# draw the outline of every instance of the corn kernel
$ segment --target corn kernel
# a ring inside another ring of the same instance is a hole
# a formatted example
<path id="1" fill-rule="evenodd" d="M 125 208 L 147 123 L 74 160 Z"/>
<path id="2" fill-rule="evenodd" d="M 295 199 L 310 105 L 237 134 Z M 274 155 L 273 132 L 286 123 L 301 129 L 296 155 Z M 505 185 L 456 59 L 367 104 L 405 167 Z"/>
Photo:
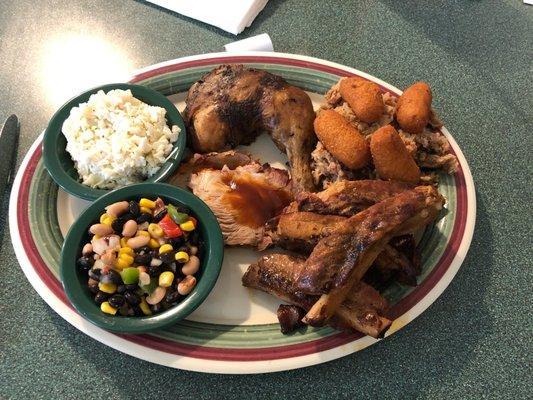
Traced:
<path id="1" fill-rule="evenodd" d="M 134 253 L 133 249 L 129 247 L 125 246 L 126 247 L 121 247 L 119 250 L 119 255 L 124 254 L 125 254 L 129 255 L 133 257 Z"/>
<path id="2" fill-rule="evenodd" d="M 106 302 L 102 302 L 100 307 L 102 312 L 113 315 L 115 315 L 117 311 L 117 309 L 113 307 L 108 303 L 110 302 L 104 301 Z"/>
<path id="3" fill-rule="evenodd" d="M 149 232 L 143 230 L 139 230 L 138 232 L 137 230 L 136 236 L 144 236 L 151 237 Z"/>
<path id="4" fill-rule="evenodd" d="M 174 279 L 174 275 L 173 272 L 169 271 L 164 271 L 166 272 L 161 273 L 159 277 L 159 286 L 164 287 L 169 287 L 171 286 Z"/>
<path id="5" fill-rule="evenodd" d="M 105 293 L 111 294 L 115 293 L 117 288 L 116 284 L 112 283 L 104 283 L 100 282 L 98 286 L 101 291 Z"/>
<path id="6" fill-rule="evenodd" d="M 151 238 L 148 244 L 148 246 L 152 249 L 156 249 L 160 247 L 160 243 L 155 239 Z"/>
<path id="7" fill-rule="evenodd" d="M 172 245 L 168 244 L 163 244 L 159 249 L 159 254 L 161 254 L 169 252 L 173 250 L 173 249 Z"/>
<path id="8" fill-rule="evenodd" d="M 110 216 L 106 213 L 105 213 L 101 215 L 99 221 L 100 223 L 104 223 L 104 220 Z"/>
<path id="9" fill-rule="evenodd" d="M 193 221 L 188 220 L 190 221 L 186 221 L 186 222 L 179 225 L 182 230 L 188 232 L 193 231 L 195 228 Z"/>
<path id="10" fill-rule="evenodd" d="M 152 209 L 156 207 L 156 203 L 153 201 L 146 198 L 141 198 L 139 202 L 140 207 L 146 207 L 150 209 Z"/>
<path id="11" fill-rule="evenodd" d="M 152 314 L 151 310 L 149 306 L 146 302 L 146 301 L 143 297 L 139 306 L 144 314 L 146 315 L 150 315 Z"/>
<path id="12" fill-rule="evenodd" d="M 180 251 L 175 254 L 175 260 L 181 263 L 185 263 L 189 261 L 189 256 L 186 252 L 182 251 Z"/>
<path id="13" fill-rule="evenodd" d="M 164 234 L 163 230 L 162 229 L 159 225 L 154 223 L 150 223 L 148 227 L 148 231 L 153 238 L 161 238 Z"/>
<path id="14" fill-rule="evenodd" d="M 102 223 L 108 226 L 111 226 L 113 222 L 116 218 L 114 217 L 108 216 L 108 217 L 104 219 Z"/>
<path id="15" fill-rule="evenodd" d="M 124 237 L 123 236 L 120 240 L 120 242 L 121 248 L 125 248 L 129 246 L 127 246 L 127 241 L 128 239 Z"/>
<path id="16" fill-rule="evenodd" d="M 146 207 L 140 207 L 140 212 L 142 213 L 146 213 L 152 215 L 152 210 L 150 208 Z"/>
<path id="17" fill-rule="evenodd" d="M 117 258 L 114 263 L 114 266 L 119 269 L 122 270 L 130 266 L 132 264 L 127 263 L 126 261 L 121 258 Z"/>
<path id="18" fill-rule="evenodd" d="M 128 263 L 129 265 L 133 264 L 134 260 L 134 257 L 128 254 L 127 254 L 124 253 L 119 255 L 119 259 L 121 259 Z"/>

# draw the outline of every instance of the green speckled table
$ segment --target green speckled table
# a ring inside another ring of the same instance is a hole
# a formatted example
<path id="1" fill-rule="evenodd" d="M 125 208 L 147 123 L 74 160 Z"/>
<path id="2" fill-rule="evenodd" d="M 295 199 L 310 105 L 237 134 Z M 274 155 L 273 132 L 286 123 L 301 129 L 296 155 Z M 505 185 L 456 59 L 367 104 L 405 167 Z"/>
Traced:
<path id="1" fill-rule="evenodd" d="M 435 1 L 424 2 L 389 0 L 332 1 L 273 0 L 239 39 L 265 32 L 271 34 L 276 50 L 320 57 L 355 67 L 402 88 L 419 78 L 430 82 L 435 94 L 434 105 L 463 150 L 472 168 L 478 196 L 477 224 L 471 249 L 459 273 L 444 294 L 418 319 L 388 339 L 359 353 L 325 364 L 294 371 L 256 376 L 229 376 L 192 373 L 149 364 L 108 348 L 74 329 L 46 305 L 27 282 L 15 258 L 7 226 L 7 196 L 3 197 L 0 219 L 0 399 L 22 399 L 243 398 L 473 398 L 527 398 L 532 392 L 531 232 L 532 120 L 533 101 L 531 79 L 532 68 L 533 8 L 523 5 L 521 0 Z M 117 79 L 135 68 L 186 55 L 216 51 L 236 37 L 209 26 L 137 1 L 2 1 L 0 15 L 0 120 L 15 112 L 22 122 L 18 164 L 57 106 L 76 91 L 91 84 L 98 74 Z M 106 55 L 100 61 L 94 54 Z"/>

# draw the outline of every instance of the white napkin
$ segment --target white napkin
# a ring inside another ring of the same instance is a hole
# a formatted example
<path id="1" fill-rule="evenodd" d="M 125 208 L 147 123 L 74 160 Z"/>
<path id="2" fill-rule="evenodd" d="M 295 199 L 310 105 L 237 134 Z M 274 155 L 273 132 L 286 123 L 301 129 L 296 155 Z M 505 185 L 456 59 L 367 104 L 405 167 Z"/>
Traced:
<path id="1" fill-rule="evenodd" d="M 232 42 L 225 45 L 224 47 L 227 52 L 257 51 L 274 51 L 273 44 L 269 35 L 265 33 L 258 35 L 254 36 L 241 40 Z"/>
<path id="2" fill-rule="evenodd" d="M 250 25 L 269 0 L 147 0 L 150 2 L 194 19 L 213 25 L 233 34 L 237 35 Z"/>

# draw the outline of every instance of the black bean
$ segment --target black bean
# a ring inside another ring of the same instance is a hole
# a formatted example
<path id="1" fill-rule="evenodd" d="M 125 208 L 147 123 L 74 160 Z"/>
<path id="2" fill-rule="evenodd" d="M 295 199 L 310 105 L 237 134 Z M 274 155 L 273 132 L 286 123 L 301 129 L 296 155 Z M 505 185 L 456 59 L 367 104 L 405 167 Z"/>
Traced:
<path id="1" fill-rule="evenodd" d="M 162 262 L 166 264 L 170 264 L 174 262 L 175 260 L 175 252 L 171 251 L 160 255 L 159 254 L 159 258 Z"/>
<path id="2" fill-rule="evenodd" d="M 139 254 L 134 257 L 134 259 L 135 263 L 141 265 L 149 265 L 152 259 L 152 256 L 149 254 Z"/>
<path id="3" fill-rule="evenodd" d="M 152 312 L 153 313 L 155 314 L 160 312 L 162 308 L 160 303 L 156 303 L 158 304 L 151 305 L 150 308 Z"/>
<path id="4" fill-rule="evenodd" d="M 185 206 L 180 205 L 176 205 L 175 207 L 178 212 L 180 213 L 189 214 L 189 216 L 191 212 L 189 208 Z"/>
<path id="5" fill-rule="evenodd" d="M 190 243 L 191 244 L 197 246 L 199 242 L 199 234 L 197 230 L 194 230 L 189 234 L 188 239 Z"/>
<path id="6" fill-rule="evenodd" d="M 123 305 L 119 310 L 120 315 L 125 316 L 133 316 L 134 314 L 134 309 L 126 305 Z"/>
<path id="7" fill-rule="evenodd" d="M 135 294 L 131 292 L 126 292 L 124 296 L 125 300 L 131 305 L 134 306 L 140 304 L 140 297 Z"/>
<path id="8" fill-rule="evenodd" d="M 182 236 L 179 237 L 170 239 L 169 242 L 175 249 L 180 247 L 181 246 L 185 243 L 184 237 Z"/>
<path id="9" fill-rule="evenodd" d="M 109 298 L 108 301 L 111 306 L 115 308 L 119 308 L 125 303 L 125 299 L 123 295 L 119 294 L 115 294 Z"/>
<path id="10" fill-rule="evenodd" d="M 188 254 L 189 250 L 188 246 L 184 246 L 186 245 L 182 246 L 177 250 L 179 252 L 184 251 L 182 252 L 187 252 Z"/>
<path id="11" fill-rule="evenodd" d="M 117 285 L 122 283 L 122 279 L 119 273 L 111 269 L 105 274 L 101 274 L 100 278 L 100 282 L 105 283 L 112 283 L 117 284 Z"/>
<path id="12" fill-rule="evenodd" d="M 166 294 L 165 299 L 168 303 L 174 303 L 178 301 L 180 297 L 180 295 L 177 290 L 172 290 L 168 289 Z"/>
<path id="13" fill-rule="evenodd" d="M 137 217 L 138 216 L 140 212 L 140 208 L 138 203 L 135 201 L 130 201 L 129 204 L 129 213 L 130 213 L 135 217 Z"/>
<path id="14" fill-rule="evenodd" d="M 134 315 L 137 316 L 144 316 L 144 314 L 140 308 L 139 306 L 133 306 L 132 309 L 133 307 Z"/>
<path id="15" fill-rule="evenodd" d="M 92 257 L 82 256 L 77 260 L 77 264 L 82 270 L 87 271 L 91 268 L 94 263 L 94 259 Z"/>
<path id="16" fill-rule="evenodd" d="M 88 284 L 89 291 L 94 294 L 95 294 L 99 291 L 98 282 L 95 280 L 89 279 Z"/>
<path id="17" fill-rule="evenodd" d="M 151 222 L 152 220 L 152 215 L 147 213 L 142 213 L 137 217 L 136 218 L 136 222 L 139 224 L 141 224 L 145 222 Z"/>
<path id="18" fill-rule="evenodd" d="M 161 269 L 160 266 L 156 266 L 148 265 L 146 267 L 146 272 L 152 277 L 156 277 L 161 273 Z"/>
<path id="19" fill-rule="evenodd" d="M 152 250 L 149 246 L 144 246 L 142 247 L 141 247 L 136 250 L 136 254 L 151 254 Z"/>
<path id="20" fill-rule="evenodd" d="M 88 277 L 96 281 L 99 281 L 100 279 L 101 270 L 99 269 L 90 269 L 88 272 Z"/>
<path id="21" fill-rule="evenodd" d="M 165 215 L 167 215 L 167 210 L 168 209 L 164 208 L 156 214 L 154 216 L 153 222 L 158 222 L 162 220 Z"/>
<path id="22" fill-rule="evenodd" d="M 126 286 L 124 285 L 118 285 L 117 289 L 117 293 L 122 294 L 124 294 L 126 291 Z"/>
<path id="23" fill-rule="evenodd" d="M 126 222 L 118 218 L 114 220 L 113 221 L 111 225 L 111 226 L 115 233 L 121 235 L 125 223 Z"/>
<path id="24" fill-rule="evenodd" d="M 166 310 L 172 307 L 172 303 L 171 305 L 170 303 L 165 300 L 167 299 L 163 299 L 159 304 L 161 304 L 162 308 L 165 310 Z"/>
<path id="25" fill-rule="evenodd" d="M 126 286 L 125 284 L 126 291 L 130 292 L 134 292 L 139 288 L 137 284 L 127 284 Z"/>
<path id="26" fill-rule="evenodd" d="M 136 218 L 135 216 L 128 212 L 120 216 L 119 218 L 124 224 L 128 221 Z"/>
<path id="27" fill-rule="evenodd" d="M 103 302 L 107 300 L 108 296 L 109 295 L 101 291 L 98 291 L 94 298 L 94 301 L 99 305 Z"/>

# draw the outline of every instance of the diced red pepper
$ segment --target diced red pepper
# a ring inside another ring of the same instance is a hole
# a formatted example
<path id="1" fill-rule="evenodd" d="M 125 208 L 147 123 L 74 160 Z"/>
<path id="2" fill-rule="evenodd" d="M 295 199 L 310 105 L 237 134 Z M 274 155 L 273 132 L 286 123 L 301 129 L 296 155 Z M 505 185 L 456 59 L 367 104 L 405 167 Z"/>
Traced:
<path id="1" fill-rule="evenodd" d="M 183 235 L 183 233 L 179 226 L 172 219 L 167 213 L 165 216 L 158 224 L 162 229 L 166 238 L 175 238 Z"/>

